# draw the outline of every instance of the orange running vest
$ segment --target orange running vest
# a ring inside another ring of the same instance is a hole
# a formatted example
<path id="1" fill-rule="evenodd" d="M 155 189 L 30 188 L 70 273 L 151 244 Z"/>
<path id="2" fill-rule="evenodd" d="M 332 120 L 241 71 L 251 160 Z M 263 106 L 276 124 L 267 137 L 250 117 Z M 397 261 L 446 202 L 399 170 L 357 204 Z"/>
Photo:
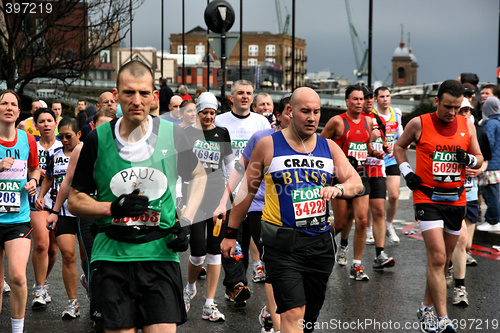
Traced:
<path id="1" fill-rule="evenodd" d="M 470 136 L 466 118 L 458 115 L 455 120 L 458 124 L 456 133 L 451 136 L 442 136 L 436 129 L 431 118 L 431 114 L 425 114 L 420 116 L 422 127 L 421 135 L 416 147 L 416 174 L 421 177 L 423 186 L 431 187 L 452 188 L 458 188 L 462 186 L 465 179 L 465 166 L 456 162 L 456 148 L 467 150 L 470 144 Z M 436 203 L 449 205 L 466 206 L 466 193 L 464 190 L 458 200 L 453 202 L 437 202 L 432 200 L 418 189 L 413 192 L 413 198 L 414 204 L 421 203 Z"/>

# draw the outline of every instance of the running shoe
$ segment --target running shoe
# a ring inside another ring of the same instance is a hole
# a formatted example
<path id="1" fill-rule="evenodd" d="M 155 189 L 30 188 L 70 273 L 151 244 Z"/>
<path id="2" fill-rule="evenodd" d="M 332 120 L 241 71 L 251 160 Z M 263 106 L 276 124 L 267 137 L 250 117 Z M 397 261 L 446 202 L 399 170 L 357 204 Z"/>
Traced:
<path id="1" fill-rule="evenodd" d="M 237 307 L 242 307 L 246 306 L 246 300 L 250 298 L 251 295 L 249 287 L 244 285 L 243 282 L 238 282 L 240 283 L 236 284 L 232 291 L 227 289 L 226 288 L 225 298 L 229 300 L 230 301 L 235 303 L 234 306 Z"/>
<path id="2" fill-rule="evenodd" d="M 213 304 L 209 306 L 205 305 L 203 307 L 202 319 L 208 320 L 212 322 L 223 321 L 225 321 L 225 317 L 217 308 L 216 304 Z"/>
<path id="3" fill-rule="evenodd" d="M 11 291 L 11 287 L 9 285 L 6 281 L 4 278 L 3 293 L 7 293 Z"/>
<path id="4" fill-rule="evenodd" d="M 446 283 L 448 288 L 452 286 L 454 279 L 454 271 L 453 266 L 450 266 L 447 271 L 446 278 Z"/>
<path id="5" fill-rule="evenodd" d="M 382 251 L 379 256 L 376 257 L 374 261 L 373 268 L 376 269 L 381 269 L 385 268 L 392 267 L 395 265 L 395 261 L 393 257 L 389 257 L 384 251 Z"/>
<path id="6" fill-rule="evenodd" d="M 259 323 L 261 324 L 262 328 L 262 332 L 273 332 L 273 324 L 272 320 L 271 315 L 266 309 L 266 306 L 264 306 L 261 311 L 259 315 Z"/>
<path id="7" fill-rule="evenodd" d="M 79 279 L 82 285 L 86 291 L 86 295 L 87 301 L 90 301 L 89 292 L 88 282 L 86 277 L 85 274 L 81 274 Z"/>
<path id="8" fill-rule="evenodd" d="M 50 285 L 46 279 L 44 286 L 44 296 L 46 303 L 50 303 L 51 301 L 51 297 L 49 293 L 49 287 Z"/>
<path id="9" fill-rule="evenodd" d="M 355 280 L 358 281 L 368 281 L 369 279 L 369 277 L 364 272 L 359 265 L 355 265 L 353 264 L 350 271 L 350 278 Z"/>
<path id="10" fill-rule="evenodd" d="M 36 286 L 34 290 L 34 298 L 32 302 L 32 310 L 44 310 L 46 307 L 45 292 L 45 288 L 42 286 Z"/>
<path id="11" fill-rule="evenodd" d="M 468 298 L 468 294 L 465 286 L 461 286 L 459 287 L 454 287 L 453 297 L 452 300 L 454 305 L 461 306 L 467 306 L 469 305 Z"/>
<path id="12" fill-rule="evenodd" d="M 253 272 L 253 282 L 257 282 L 255 283 L 261 282 L 265 282 L 266 278 L 265 269 L 263 265 L 258 265 L 260 266 L 254 267 Z"/>
<path id="13" fill-rule="evenodd" d="M 387 236 L 389 239 L 391 243 L 398 243 L 400 242 L 400 238 L 397 236 L 396 231 L 392 223 L 390 223 L 387 227 Z"/>
<path id="14" fill-rule="evenodd" d="M 441 319 L 437 322 L 436 333 L 455 333 L 457 332 L 453 326 L 453 325 L 450 319 L 446 316 L 446 317 Z"/>
<path id="15" fill-rule="evenodd" d="M 347 264 L 347 258 L 348 246 L 340 246 L 340 247 L 336 255 L 336 261 L 339 265 L 344 266 L 348 265 Z"/>
<path id="16" fill-rule="evenodd" d="M 467 253 L 466 265 L 471 266 L 477 266 L 478 264 L 476 260 L 471 254 L 472 253 L 468 252 Z"/>
<path id="17" fill-rule="evenodd" d="M 75 300 L 68 300 L 68 304 L 66 308 L 62 313 L 62 319 L 75 319 L 75 318 L 80 316 L 80 310 L 79 303 L 77 299 L 73 299 Z"/>
<path id="18" fill-rule="evenodd" d="M 365 243 L 368 245 L 372 245 L 375 244 L 375 240 L 373 235 L 373 231 L 371 230 L 367 230 L 366 235 L 366 239 Z"/>
<path id="19" fill-rule="evenodd" d="M 200 279 L 206 279 L 206 274 L 207 276 L 206 270 L 203 266 L 197 278 Z"/>
<path id="20" fill-rule="evenodd" d="M 433 311 L 433 308 L 428 308 L 428 307 L 423 310 L 419 309 L 417 313 L 417 317 L 420 322 L 420 328 L 421 332 L 426 333 L 435 333 L 437 328 L 436 326 L 437 322 L 437 318 Z"/>
<path id="21" fill-rule="evenodd" d="M 196 290 L 193 292 L 189 292 L 186 287 L 183 291 L 183 297 L 185 305 L 186 312 L 188 312 L 190 308 L 190 302 L 195 296 L 197 292 Z"/>
<path id="22" fill-rule="evenodd" d="M 486 222 L 482 224 L 481 224 L 476 227 L 476 230 L 487 232 L 499 232 L 500 230 L 500 223 L 492 224 Z"/>

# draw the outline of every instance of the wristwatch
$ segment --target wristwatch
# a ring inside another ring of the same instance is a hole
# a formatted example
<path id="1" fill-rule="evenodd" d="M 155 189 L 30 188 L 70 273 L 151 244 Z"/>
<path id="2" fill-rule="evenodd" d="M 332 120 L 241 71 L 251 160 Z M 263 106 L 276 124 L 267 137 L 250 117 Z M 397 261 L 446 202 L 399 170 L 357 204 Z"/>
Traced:
<path id="1" fill-rule="evenodd" d="M 341 195 L 339 196 L 343 196 L 344 194 L 344 187 L 340 184 L 336 184 L 332 187 L 335 187 L 339 189 L 341 191 Z"/>
<path id="2" fill-rule="evenodd" d="M 32 180 L 35 180 L 37 188 L 39 186 L 40 186 L 39 182 L 40 181 L 35 178 L 33 177 L 29 179 L 28 182 Z"/>

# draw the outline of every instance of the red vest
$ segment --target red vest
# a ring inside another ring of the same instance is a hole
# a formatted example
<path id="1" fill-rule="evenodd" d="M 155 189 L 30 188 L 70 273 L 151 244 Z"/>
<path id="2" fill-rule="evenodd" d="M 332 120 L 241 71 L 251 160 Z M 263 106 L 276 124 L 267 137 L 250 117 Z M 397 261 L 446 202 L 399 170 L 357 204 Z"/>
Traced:
<path id="1" fill-rule="evenodd" d="M 367 146 L 370 137 L 370 133 L 367 121 L 367 117 L 362 114 L 359 123 L 355 123 L 347 116 L 347 112 L 340 115 L 344 123 L 344 134 L 338 139 L 333 139 L 341 148 L 346 156 L 354 156 L 358 162 L 358 169 L 362 167 L 365 163 L 367 158 Z"/>

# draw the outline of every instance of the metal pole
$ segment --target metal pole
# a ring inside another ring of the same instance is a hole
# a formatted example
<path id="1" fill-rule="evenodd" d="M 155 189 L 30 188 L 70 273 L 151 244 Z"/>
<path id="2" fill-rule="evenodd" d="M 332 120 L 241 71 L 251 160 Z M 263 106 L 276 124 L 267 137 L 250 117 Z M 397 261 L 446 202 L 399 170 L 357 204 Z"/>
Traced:
<path id="1" fill-rule="evenodd" d="M 207 26 L 207 50 L 206 54 L 207 58 L 207 83 L 206 87 L 207 91 L 210 91 L 210 52 L 210 45 L 208 39 L 209 29 Z M 210 1 L 211 0 L 207 0 L 207 7 Z"/>
<path id="2" fill-rule="evenodd" d="M 373 0 L 369 0 L 369 28 L 368 49 L 368 86 L 370 86 L 371 88 L 372 80 L 372 42 L 373 22 Z"/>
<path id="3" fill-rule="evenodd" d="M 240 55 L 239 66 L 239 79 L 243 79 L 242 75 L 243 61 L 243 0 L 240 0 L 240 31 L 239 50 Z"/>
<path id="4" fill-rule="evenodd" d="M 292 60 L 291 73 L 291 91 L 293 92 L 295 89 L 295 3 L 296 5 L 295 0 L 293 0 L 292 3 L 292 55 L 291 62 Z"/>
<path id="5" fill-rule="evenodd" d="M 185 45 L 185 4 L 184 0 L 182 0 L 182 52 L 182 84 L 185 85 L 185 53 L 184 51 Z"/>
<path id="6" fill-rule="evenodd" d="M 129 3 L 130 21 L 130 60 L 132 60 L 132 48 L 133 50 L 132 41 L 132 20 L 133 22 L 132 15 L 132 0 L 130 0 Z"/>
<path id="7" fill-rule="evenodd" d="M 164 78 L 163 64 L 164 54 L 164 11 L 164 0 L 162 0 L 161 5 L 161 77 Z"/>
<path id="8" fill-rule="evenodd" d="M 222 76 L 221 97 L 221 112 L 224 113 L 225 111 L 225 97 L 226 75 L 225 71 L 226 67 L 226 34 L 225 27 L 223 27 L 221 34 L 221 62 Z"/>

